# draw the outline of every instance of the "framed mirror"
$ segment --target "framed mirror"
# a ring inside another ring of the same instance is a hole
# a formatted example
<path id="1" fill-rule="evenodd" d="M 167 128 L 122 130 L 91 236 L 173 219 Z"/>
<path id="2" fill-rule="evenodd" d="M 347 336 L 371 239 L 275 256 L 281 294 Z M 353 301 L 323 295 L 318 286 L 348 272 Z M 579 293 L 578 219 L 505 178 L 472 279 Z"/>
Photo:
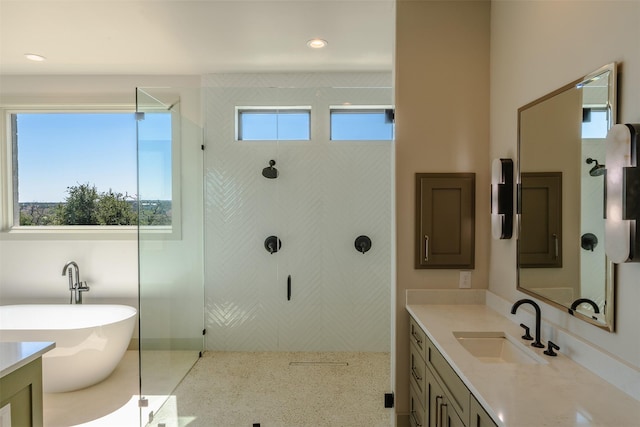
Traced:
<path id="1" fill-rule="evenodd" d="M 610 331 L 614 331 L 614 268 L 604 252 L 604 218 L 605 140 L 608 129 L 616 123 L 616 63 L 611 63 L 518 109 L 518 243 L 517 247 L 518 289 L 558 307 L 581 319 Z"/>

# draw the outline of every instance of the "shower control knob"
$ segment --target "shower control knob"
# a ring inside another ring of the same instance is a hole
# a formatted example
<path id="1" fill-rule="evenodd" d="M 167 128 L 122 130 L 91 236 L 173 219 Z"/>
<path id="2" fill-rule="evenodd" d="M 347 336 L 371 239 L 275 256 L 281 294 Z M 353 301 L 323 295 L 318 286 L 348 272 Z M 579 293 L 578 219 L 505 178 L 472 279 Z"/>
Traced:
<path id="1" fill-rule="evenodd" d="M 372 245 L 371 239 L 367 236 L 365 235 L 361 235 L 356 238 L 354 245 L 356 249 L 357 250 L 363 254 L 370 250 Z"/>
<path id="2" fill-rule="evenodd" d="M 267 251 L 271 254 L 278 252 L 281 248 L 282 244 L 280 239 L 276 236 L 270 236 L 265 239 L 264 246 Z"/>

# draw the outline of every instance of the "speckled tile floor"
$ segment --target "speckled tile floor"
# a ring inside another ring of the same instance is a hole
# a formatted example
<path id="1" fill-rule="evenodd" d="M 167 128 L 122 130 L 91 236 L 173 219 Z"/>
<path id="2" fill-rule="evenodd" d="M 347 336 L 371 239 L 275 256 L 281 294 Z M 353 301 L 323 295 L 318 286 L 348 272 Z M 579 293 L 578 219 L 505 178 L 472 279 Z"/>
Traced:
<path id="1" fill-rule="evenodd" d="M 142 412 L 138 405 L 139 399 L 139 376 L 138 351 L 129 350 L 125 355 L 112 374 L 102 382 L 84 389 L 65 393 L 44 393 L 43 398 L 43 409 L 44 427 L 140 427 L 141 414 L 146 421 L 147 411 L 161 407 L 165 399 L 175 399 L 167 395 L 189 370 L 197 358 L 197 353 L 181 351 L 146 351 L 143 358 L 146 369 L 153 370 L 155 375 L 147 377 L 144 387 L 148 405 Z M 166 368 L 171 364 L 171 369 Z"/>
<path id="2" fill-rule="evenodd" d="M 176 389 L 174 394 L 156 415 L 150 426 L 155 427 L 250 427 L 259 423 L 260 427 L 361 427 L 387 427 L 391 425 L 393 409 L 385 409 L 383 403 L 384 393 L 390 391 L 390 357 L 388 353 L 311 353 L 303 352 L 287 353 L 273 352 L 257 353 L 235 352 L 206 352 Z"/>
<path id="3" fill-rule="evenodd" d="M 43 398 L 43 409 L 44 427 L 68 427 L 72 426 L 95 427 L 139 427 L 140 411 L 138 407 L 139 392 L 138 381 L 138 351 L 127 351 L 119 365 L 109 378 L 96 385 L 81 390 L 64 393 L 44 393 Z"/>
<path id="4" fill-rule="evenodd" d="M 387 427 L 391 425 L 392 409 L 383 408 L 383 395 L 390 390 L 390 361 L 388 353 L 263 353 L 205 352 L 156 414 L 149 427 L 158 427 L 251 427 L 258 422 L 261 427 Z M 128 351 L 116 370 L 108 379 L 92 387 L 74 392 L 44 394 L 44 427 L 140 427 L 140 411 L 138 404 L 138 351 Z M 148 396 L 151 407 L 157 407 L 167 396 Z M 152 364 L 162 365 L 168 356 L 160 351 Z M 158 389 L 165 390 L 164 386 L 157 384 Z M 171 355 L 172 360 L 178 356 Z"/>

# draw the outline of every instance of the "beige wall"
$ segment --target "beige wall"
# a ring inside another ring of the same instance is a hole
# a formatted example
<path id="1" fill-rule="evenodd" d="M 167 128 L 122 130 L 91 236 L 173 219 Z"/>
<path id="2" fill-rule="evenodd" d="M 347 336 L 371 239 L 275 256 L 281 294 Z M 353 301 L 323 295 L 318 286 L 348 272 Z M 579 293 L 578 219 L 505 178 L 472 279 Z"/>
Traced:
<path id="1" fill-rule="evenodd" d="M 476 172 L 476 233 L 475 268 L 472 273 L 472 288 L 484 288 L 488 286 L 488 254 L 490 235 L 489 201 L 490 171 L 489 144 L 489 27 L 490 5 L 488 1 L 418 1 L 398 0 L 396 8 L 396 210 L 397 229 L 396 358 L 396 412 L 408 413 L 408 315 L 404 307 L 406 289 L 429 288 L 458 288 L 459 270 L 414 270 L 415 184 L 415 172 Z"/>
<path id="2" fill-rule="evenodd" d="M 640 123 L 640 19 L 640 1 L 497 1 L 493 0 L 491 10 L 491 157 L 516 156 L 517 124 L 516 112 L 519 107 L 580 77 L 614 60 L 620 64 L 618 123 Z M 620 265 L 617 270 L 616 333 L 609 333 L 571 317 L 564 312 L 545 304 L 541 305 L 544 319 L 566 330 L 584 340 L 606 350 L 632 368 L 640 371 L 640 312 L 637 307 L 640 296 L 640 263 Z M 512 302 L 525 295 L 516 291 L 516 239 L 502 241 L 491 241 L 489 289 Z"/>

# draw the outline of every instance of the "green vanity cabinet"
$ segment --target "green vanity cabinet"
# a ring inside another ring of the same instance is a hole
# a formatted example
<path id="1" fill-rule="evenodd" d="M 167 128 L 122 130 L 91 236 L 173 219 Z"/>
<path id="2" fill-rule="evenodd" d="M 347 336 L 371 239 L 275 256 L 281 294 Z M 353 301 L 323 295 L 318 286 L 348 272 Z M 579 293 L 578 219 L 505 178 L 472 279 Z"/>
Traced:
<path id="1" fill-rule="evenodd" d="M 8 374 L 0 379 L 0 408 L 4 408 L 7 404 L 11 404 L 11 425 L 14 427 L 40 427 L 43 425 L 42 406 L 42 362 L 41 358 L 37 358 L 24 366 Z"/>
<path id="2" fill-rule="evenodd" d="M 410 317 L 410 423 L 411 427 L 468 427 L 472 426 L 489 427 L 496 425 L 472 394 L 415 320 Z"/>
<path id="3" fill-rule="evenodd" d="M 2 417 L 7 416 L 5 411 L 9 410 L 12 427 L 43 427 L 42 355 L 56 347 L 54 342 L 0 342 L 0 408 L 3 412 Z"/>

